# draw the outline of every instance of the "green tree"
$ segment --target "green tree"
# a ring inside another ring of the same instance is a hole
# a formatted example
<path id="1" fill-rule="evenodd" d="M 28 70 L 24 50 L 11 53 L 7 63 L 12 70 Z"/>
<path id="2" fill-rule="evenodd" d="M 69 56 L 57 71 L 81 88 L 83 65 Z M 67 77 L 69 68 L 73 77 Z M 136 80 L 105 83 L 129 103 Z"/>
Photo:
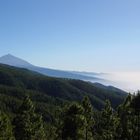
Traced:
<path id="1" fill-rule="evenodd" d="M 83 99 L 82 104 L 84 110 L 83 113 L 85 117 L 86 122 L 85 123 L 85 140 L 91 140 L 93 138 L 92 135 L 92 129 L 94 121 L 93 116 L 93 108 L 91 103 L 88 97 L 87 96 Z"/>
<path id="2" fill-rule="evenodd" d="M 140 110 L 140 91 L 138 91 L 133 97 L 132 95 L 131 107 L 134 109 L 135 113 L 139 112 Z"/>
<path id="3" fill-rule="evenodd" d="M 139 105 L 140 98 L 139 97 L 139 91 L 137 95 L 133 95 L 129 94 L 126 99 L 124 103 L 118 107 L 118 114 L 120 119 L 119 128 L 118 130 L 120 130 L 118 134 L 118 138 L 120 139 L 129 140 L 138 140 L 139 138 L 139 127 L 140 123 L 139 119 L 140 114 Z"/>
<path id="4" fill-rule="evenodd" d="M 19 109 L 18 113 L 13 122 L 13 123 L 15 126 L 14 133 L 15 131 L 15 136 L 16 140 L 45 140 L 45 133 L 42 120 L 42 117 L 36 114 L 35 112 L 35 108 L 32 102 L 29 97 L 26 97 L 23 102 L 20 108 Z"/>
<path id="5" fill-rule="evenodd" d="M 12 126 L 10 120 L 7 116 L 7 115 L 3 113 L 0 111 L 0 140 L 14 140 L 14 137 L 12 131 Z"/>
<path id="6" fill-rule="evenodd" d="M 129 122 L 130 106 L 131 100 L 131 96 L 129 95 L 126 99 L 123 104 L 118 107 L 118 114 L 120 121 L 119 120 L 119 125 L 117 134 L 117 138 L 120 139 L 129 140 L 130 136 L 129 138 L 129 130 L 128 126 Z"/>
<path id="7" fill-rule="evenodd" d="M 96 132 L 96 136 L 95 139 L 100 140 L 114 140 L 115 136 L 116 129 L 118 125 L 118 120 L 113 110 L 109 101 L 107 99 L 105 107 L 101 112 L 101 114 L 100 112 L 97 119 L 98 119 L 97 123 L 99 124 L 95 124 L 96 127 L 94 128 L 98 130 L 94 131 Z"/>
<path id="8" fill-rule="evenodd" d="M 140 130 L 140 92 L 139 90 L 135 96 L 133 96 L 131 103 L 131 105 L 130 105 L 132 109 L 133 113 L 132 120 L 133 120 L 132 123 L 133 128 L 132 135 L 134 139 L 135 140 L 136 140 L 140 139 L 140 132 L 139 134 Z"/>
<path id="9" fill-rule="evenodd" d="M 85 123 L 85 119 L 83 114 L 83 110 L 84 111 L 82 106 L 76 103 L 74 103 L 70 104 L 68 107 L 67 106 L 63 112 L 62 119 L 61 117 L 62 121 L 62 129 L 61 127 L 62 131 L 61 138 L 59 139 L 66 140 L 79 140 L 83 139 L 84 127 Z"/>

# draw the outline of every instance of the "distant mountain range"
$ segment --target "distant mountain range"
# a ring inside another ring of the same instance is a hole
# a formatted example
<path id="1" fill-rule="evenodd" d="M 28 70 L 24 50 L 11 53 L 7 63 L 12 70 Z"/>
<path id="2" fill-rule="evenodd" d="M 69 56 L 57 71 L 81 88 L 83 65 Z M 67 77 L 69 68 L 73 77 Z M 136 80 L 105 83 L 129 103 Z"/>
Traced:
<path id="1" fill-rule="evenodd" d="M 24 68 L 34 71 L 38 72 L 45 75 L 53 77 L 64 78 L 77 79 L 87 81 L 97 82 L 101 83 L 105 83 L 108 81 L 106 80 L 101 78 L 95 77 L 100 75 L 100 73 L 93 73 L 83 72 L 67 71 L 57 70 L 46 68 L 35 66 L 24 60 L 14 56 L 10 54 L 6 54 L 8 55 L 5 55 L 1 57 L 0 58 L 0 62 L 1 64 L 5 64 L 17 67 Z"/>

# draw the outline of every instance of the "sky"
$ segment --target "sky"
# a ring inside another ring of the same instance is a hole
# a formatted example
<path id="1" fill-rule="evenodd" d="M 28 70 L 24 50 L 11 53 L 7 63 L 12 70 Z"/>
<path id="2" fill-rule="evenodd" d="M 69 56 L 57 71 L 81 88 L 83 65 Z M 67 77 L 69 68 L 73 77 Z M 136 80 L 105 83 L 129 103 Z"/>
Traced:
<path id="1" fill-rule="evenodd" d="M 0 56 L 4 55 L 9 53 L 26 60 L 35 65 L 58 69 L 65 70 L 90 71 L 95 72 L 140 72 L 140 7 L 140 0 L 0 0 Z"/>

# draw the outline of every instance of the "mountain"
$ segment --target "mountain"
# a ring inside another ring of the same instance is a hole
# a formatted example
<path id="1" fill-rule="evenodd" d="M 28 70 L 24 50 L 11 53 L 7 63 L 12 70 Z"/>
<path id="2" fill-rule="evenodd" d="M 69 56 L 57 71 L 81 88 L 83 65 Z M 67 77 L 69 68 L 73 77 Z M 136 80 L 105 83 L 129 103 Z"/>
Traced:
<path id="1" fill-rule="evenodd" d="M 35 71 L 48 76 L 56 77 L 61 78 L 65 78 L 78 79 L 88 81 L 97 82 L 101 82 L 106 81 L 106 80 L 99 78 L 91 76 L 85 75 L 78 73 L 71 72 L 67 71 L 57 70 L 46 68 L 35 66 L 31 64 L 26 61 L 16 57 L 10 54 L 0 57 L 0 62 L 1 64 L 5 64 L 18 67 L 22 68 L 26 68 L 30 70 Z"/>
<path id="2" fill-rule="evenodd" d="M 14 56 L 10 54 L 6 54 L 8 55 L 5 55 L 1 57 L 0 58 L 0 63 L 9 65 L 19 67 L 30 67 L 34 65 L 32 65 L 26 61 Z"/>
<path id="3" fill-rule="evenodd" d="M 68 79 L 56 78 L 45 76 L 36 72 L 32 71 L 22 68 L 18 68 L 11 66 L 0 64 L 0 102 L 3 102 L 3 106 L 6 106 L 6 102 L 11 102 L 11 104 L 16 104 L 18 103 L 17 99 L 21 100 L 23 96 L 27 95 L 26 94 L 31 96 L 33 100 L 44 105 L 50 103 L 51 106 L 65 102 L 76 101 L 80 101 L 82 100 L 84 96 L 89 96 L 90 99 L 93 105 L 96 109 L 100 109 L 104 106 L 106 98 L 107 100 L 108 98 L 111 102 L 113 107 L 116 108 L 119 104 L 123 102 L 124 99 L 127 95 L 127 93 L 121 90 L 111 87 L 106 87 L 102 88 L 101 85 L 99 88 L 99 85 L 88 82 L 86 82 L 79 80 Z M 12 99 L 15 101 L 10 101 L 6 99 L 8 98 Z M 11 105 L 7 107 L 11 108 L 13 106 Z"/>

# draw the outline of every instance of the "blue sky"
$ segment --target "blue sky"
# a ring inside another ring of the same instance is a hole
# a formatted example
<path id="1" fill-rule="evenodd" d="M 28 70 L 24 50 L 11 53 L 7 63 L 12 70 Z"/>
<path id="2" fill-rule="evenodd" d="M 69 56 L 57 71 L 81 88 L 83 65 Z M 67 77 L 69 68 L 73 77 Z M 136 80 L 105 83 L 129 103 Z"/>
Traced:
<path id="1" fill-rule="evenodd" d="M 105 72 L 128 71 L 140 71 L 140 8 L 140 0 L 0 0 L 0 56 L 9 53 L 22 58 L 36 65 L 48 67 L 57 69 L 85 71 Z"/>

